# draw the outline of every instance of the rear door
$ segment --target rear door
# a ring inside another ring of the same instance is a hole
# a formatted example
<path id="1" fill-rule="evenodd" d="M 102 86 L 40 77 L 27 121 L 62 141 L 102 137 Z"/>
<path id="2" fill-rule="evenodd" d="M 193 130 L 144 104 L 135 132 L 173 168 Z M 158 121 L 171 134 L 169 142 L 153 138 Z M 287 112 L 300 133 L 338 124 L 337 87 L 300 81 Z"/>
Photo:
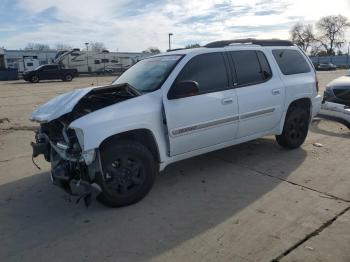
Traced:
<path id="1" fill-rule="evenodd" d="M 229 53 L 235 69 L 237 93 L 239 109 L 239 115 L 240 121 L 237 136 L 239 138 L 252 135 L 257 134 L 271 130 L 278 125 L 282 116 L 284 103 L 285 91 L 284 87 L 277 73 L 273 72 L 264 52 L 259 50 L 243 50 L 239 51 L 230 51 Z"/>
<path id="2" fill-rule="evenodd" d="M 170 144 L 170 156 L 177 155 L 196 150 L 208 147 L 228 141 L 235 138 L 238 126 L 238 110 L 236 90 L 231 88 L 224 56 L 222 52 L 214 52 L 212 53 L 200 54 L 189 60 L 183 68 L 174 82 L 191 80 L 197 82 L 199 86 L 199 95 L 170 100 L 166 94 L 163 97 L 164 108 L 165 112 Z"/>

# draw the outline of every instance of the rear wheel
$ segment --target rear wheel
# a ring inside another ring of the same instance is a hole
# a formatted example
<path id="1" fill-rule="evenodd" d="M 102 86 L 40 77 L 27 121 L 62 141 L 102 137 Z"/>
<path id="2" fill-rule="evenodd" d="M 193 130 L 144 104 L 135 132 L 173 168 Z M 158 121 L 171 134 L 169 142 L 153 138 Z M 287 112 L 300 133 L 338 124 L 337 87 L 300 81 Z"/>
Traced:
<path id="1" fill-rule="evenodd" d="M 275 137 L 279 145 L 285 148 L 289 149 L 293 149 L 297 148 L 301 146 L 305 140 L 308 132 L 310 115 L 309 114 L 309 110 L 306 108 L 293 106 L 288 110 L 284 125 L 282 134 Z"/>
<path id="2" fill-rule="evenodd" d="M 150 151 L 146 147 L 139 143 L 132 141 L 122 141 L 115 144 L 110 144 L 102 148 L 101 153 L 101 158 L 103 173 L 98 175 L 95 179 L 102 189 L 102 193 L 98 196 L 97 200 L 103 204 L 112 207 L 119 207 L 132 204 L 140 200 L 149 192 L 153 185 L 157 171 L 156 164 L 154 159 Z"/>
<path id="3" fill-rule="evenodd" d="M 39 77 L 37 75 L 33 75 L 30 79 L 30 82 L 33 83 L 38 83 L 39 81 Z"/>
<path id="4" fill-rule="evenodd" d="M 65 74 L 63 81 L 72 81 L 73 78 L 72 75 L 68 74 L 66 76 Z"/>

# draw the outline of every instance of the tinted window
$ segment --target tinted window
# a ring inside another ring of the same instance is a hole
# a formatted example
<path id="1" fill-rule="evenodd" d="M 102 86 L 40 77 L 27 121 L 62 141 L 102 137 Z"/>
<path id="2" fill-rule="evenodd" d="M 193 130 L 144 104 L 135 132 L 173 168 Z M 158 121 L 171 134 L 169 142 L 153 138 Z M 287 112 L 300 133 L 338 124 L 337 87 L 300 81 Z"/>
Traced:
<path id="1" fill-rule="evenodd" d="M 289 75 L 310 72 L 310 68 L 307 61 L 306 61 L 304 57 L 300 52 L 296 50 L 281 49 L 277 49 L 272 51 L 276 61 L 279 67 L 284 75 Z"/>
<path id="2" fill-rule="evenodd" d="M 196 56 L 189 61 L 178 76 L 177 81 L 184 81 L 189 80 L 196 81 L 199 85 L 199 89 L 200 93 L 214 92 L 228 88 L 228 82 L 226 68 L 224 62 L 223 55 L 220 53 L 209 53 Z"/>
<path id="3" fill-rule="evenodd" d="M 100 64 L 100 60 L 96 60 L 95 59 L 94 64 Z"/>
<path id="4" fill-rule="evenodd" d="M 271 77 L 272 75 L 271 69 L 269 64 L 266 58 L 266 57 L 263 52 L 259 51 L 256 52 L 260 63 L 261 69 L 261 73 L 263 74 L 263 78 L 267 79 Z"/>
<path id="5" fill-rule="evenodd" d="M 260 63 L 258 59 L 257 51 L 234 51 L 230 53 L 235 65 L 236 72 L 238 85 L 246 85 L 255 84 L 266 80 L 266 76 L 264 76 Z M 262 63 L 266 70 L 270 73 L 270 69 L 266 59 L 263 54 L 259 55 L 263 57 Z"/>
<path id="6" fill-rule="evenodd" d="M 27 62 L 27 66 L 33 66 L 33 63 L 29 62 L 28 64 Z"/>
<path id="7" fill-rule="evenodd" d="M 42 70 L 45 71 L 52 70 L 56 70 L 59 68 L 57 66 L 53 65 L 47 65 L 49 66 L 44 66 Z"/>

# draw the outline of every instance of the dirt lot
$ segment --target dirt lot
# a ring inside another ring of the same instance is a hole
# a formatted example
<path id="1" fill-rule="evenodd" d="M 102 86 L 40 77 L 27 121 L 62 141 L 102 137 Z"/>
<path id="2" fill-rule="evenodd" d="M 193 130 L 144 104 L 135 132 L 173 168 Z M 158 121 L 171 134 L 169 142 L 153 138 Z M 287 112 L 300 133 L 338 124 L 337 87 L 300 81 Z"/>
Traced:
<path id="1" fill-rule="evenodd" d="M 35 125 L 27 119 L 33 108 L 56 95 L 74 88 L 111 82 L 114 77 L 88 78 L 76 78 L 72 83 L 54 82 L 31 84 L 22 81 L 0 82 L 0 261 L 141 261 L 145 260 L 164 261 L 285 261 L 350 261 L 350 132 L 342 125 L 326 121 L 314 122 L 305 144 L 300 149 L 289 151 L 281 149 L 275 142 L 273 137 L 267 137 L 174 164 L 160 174 L 151 193 L 140 203 L 120 209 L 108 209 L 95 202 L 88 209 L 51 184 L 48 171 L 49 165 L 41 158 L 36 160 L 42 169 L 38 170 L 32 165 L 30 143 Z M 321 89 L 331 80 L 345 73 L 343 71 L 319 73 Z M 313 146 L 317 141 L 322 147 Z"/>

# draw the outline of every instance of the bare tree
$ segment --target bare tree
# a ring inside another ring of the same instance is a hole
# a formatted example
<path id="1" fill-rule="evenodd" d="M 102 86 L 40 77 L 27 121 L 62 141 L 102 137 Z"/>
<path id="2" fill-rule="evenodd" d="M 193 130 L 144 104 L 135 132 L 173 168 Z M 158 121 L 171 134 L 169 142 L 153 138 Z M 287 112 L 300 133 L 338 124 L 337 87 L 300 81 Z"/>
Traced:
<path id="1" fill-rule="evenodd" d="M 186 49 L 197 48 L 201 47 L 200 46 L 200 44 L 196 43 L 194 44 L 189 44 L 185 46 Z"/>
<path id="2" fill-rule="evenodd" d="M 147 49 L 142 52 L 144 53 L 155 54 L 159 54 L 160 52 L 159 48 L 157 47 L 151 47 L 147 48 Z"/>
<path id="3" fill-rule="evenodd" d="M 62 43 L 58 43 L 55 45 L 55 49 L 57 50 L 61 50 L 59 51 L 64 50 L 70 50 L 74 48 L 71 46 L 72 45 Z"/>
<path id="4" fill-rule="evenodd" d="M 106 48 L 106 47 L 104 43 L 102 42 L 92 42 L 88 45 L 90 46 L 90 50 L 94 51 L 101 52 L 107 49 Z"/>
<path id="5" fill-rule="evenodd" d="M 294 25 L 290 31 L 291 39 L 293 43 L 294 43 L 300 47 L 306 52 L 308 51 L 308 50 L 311 46 L 314 41 L 315 43 L 315 38 L 312 25 L 308 24 L 309 25 L 303 25 L 302 23 L 298 23 Z"/>
<path id="6" fill-rule="evenodd" d="M 24 50 L 28 50 L 45 51 L 50 50 L 50 46 L 46 44 L 38 43 L 28 43 L 24 49 Z"/>
<path id="7" fill-rule="evenodd" d="M 343 45 L 344 41 L 344 34 L 346 30 L 350 25 L 347 18 L 341 15 L 336 16 L 327 16 L 322 18 L 317 22 L 316 26 L 319 31 L 320 36 L 317 39 L 325 49 L 328 55 L 334 55 L 335 53 L 334 49 L 339 48 Z"/>

